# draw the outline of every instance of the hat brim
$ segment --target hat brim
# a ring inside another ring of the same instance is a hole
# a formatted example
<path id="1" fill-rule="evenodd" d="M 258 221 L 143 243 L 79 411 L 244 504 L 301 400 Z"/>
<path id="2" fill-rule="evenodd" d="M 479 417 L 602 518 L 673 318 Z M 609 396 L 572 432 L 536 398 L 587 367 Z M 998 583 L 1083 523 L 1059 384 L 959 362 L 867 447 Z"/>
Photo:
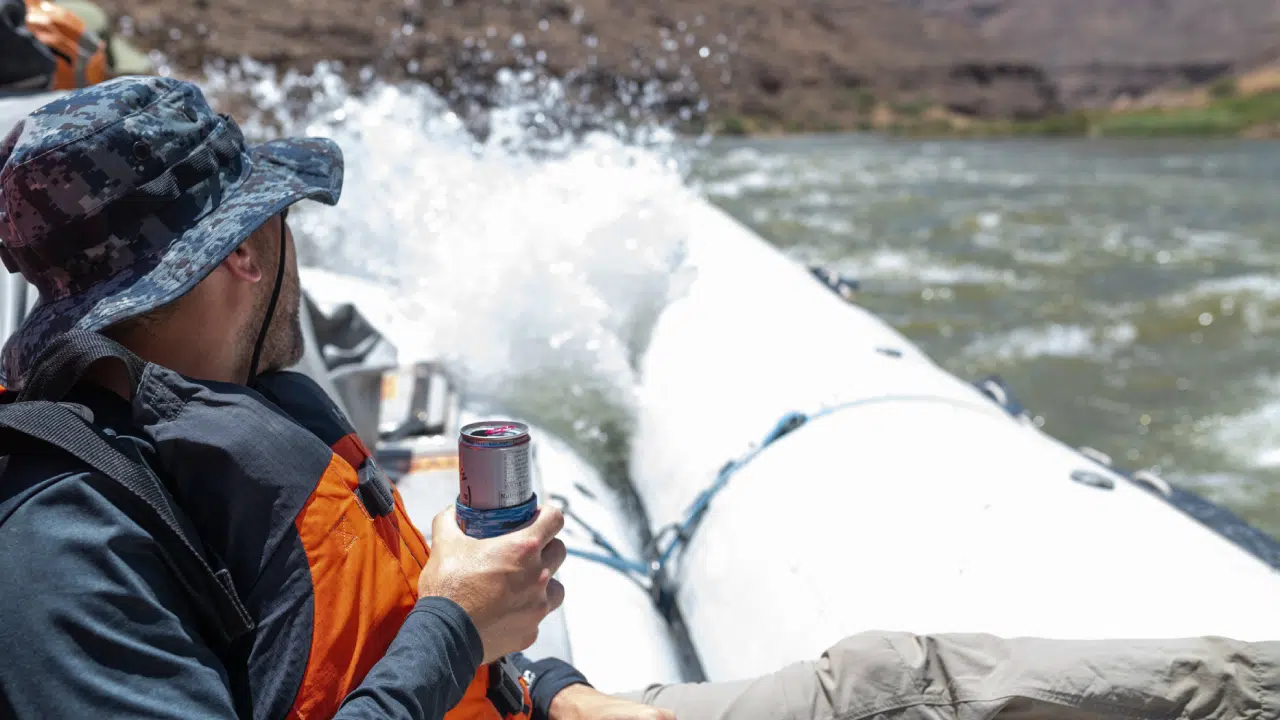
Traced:
<path id="1" fill-rule="evenodd" d="M 340 148 L 331 140 L 320 138 L 293 138 L 266 143 L 250 149 L 252 168 L 248 176 L 212 211 L 175 240 L 153 266 L 143 272 L 128 270 L 83 292 L 54 302 L 37 304 L 4 347 L 3 380 L 16 384 L 51 338 L 72 329 L 98 331 L 163 306 L 186 294 L 208 275 L 256 230 L 287 207 L 307 198 L 334 206 L 340 197 L 343 178 L 343 163 Z"/>

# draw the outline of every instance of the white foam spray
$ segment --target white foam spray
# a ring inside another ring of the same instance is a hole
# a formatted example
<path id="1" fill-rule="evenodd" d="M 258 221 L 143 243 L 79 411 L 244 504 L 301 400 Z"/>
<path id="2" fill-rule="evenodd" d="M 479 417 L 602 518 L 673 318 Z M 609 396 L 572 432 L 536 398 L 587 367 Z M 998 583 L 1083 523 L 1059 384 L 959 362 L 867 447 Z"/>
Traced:
<path id="1" fill-rule="evenodd" d="M 539 115 L 537 103 L 557 101 L 554 82 L 535 101 L 519 100 L 493 111 L 487 137 L 479 142 L 436 94 L 424 87 L 371 83 L 365 92 L 351 93 L 336 72 L 322 66 L 310 75 L 278 74 L 266 67 L 246 63 L 210 73 L 204 84 L 211 97 L 234 102 L 241 125 L 256 138 L 302 134 L 332 137 L 342 146 L 346 161 L 345 187 L 338 209 L 310 208 L 291 216 L 304 264 L 374 280 L 395 291 L 403 312 L 416 320 L 417 336 L 395 338 L 403 360 L 437 356 L 450 364 L 475 399 L 530 419 L 567 438 L 606 470 L 622 467 L 636 383 L 635 363 L 658 311 L 665 305 L 672 270 L 678 265 L 684 236 L 679 208 L 697 197 L 687 186 L 678 142 L 657 128 L 625 141 L 605 132 L 551 138 L 526 121 Z M 528 79 L 510 75 L 503 80 L 517 84 Z"/>

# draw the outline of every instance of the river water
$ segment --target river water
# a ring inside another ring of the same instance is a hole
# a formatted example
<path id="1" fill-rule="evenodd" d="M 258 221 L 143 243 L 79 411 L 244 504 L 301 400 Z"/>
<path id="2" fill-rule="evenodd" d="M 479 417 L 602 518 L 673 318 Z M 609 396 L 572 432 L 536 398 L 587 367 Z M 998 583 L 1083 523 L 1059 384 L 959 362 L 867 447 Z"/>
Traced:
<path id="1" fill-rule="evenodd" d="M 1256 142 L 1072 141 L 925 142 L 856 135 L 693 143 L 660 132 L 567 134 L 550 127 L 563 96 L 555 82 L 516 78 L 513 86 L 535 88 L 495 114 L 488 137 L 478 141 L 429 89 L 380 85 L 354 97 L 333 73 L 278 77 L 268 69 L 249 65 L 213 74 L 204 83 L 213 97 L 230 98 L 249 135 L 320 134 L 338 139 L 347 157 L 346 185 L 339 211 L 304 209 L 292 216 L 303 262 L 375 279 L 395 290 L 405 312 L 421 325 L 421 347 L 408 350 L 450 361 L 473 396 L 528 417 L 569 440 L 611 477 L 623 478 L 645 334 L 665 300 L 685 230 L 679 208 L 699 194 L 716 203 L 800 261 L 824 264 L 862 282 L 858 298 L 964 379 L 1001 375 L 1049 432 L 1072 444 L 1098 448 L 1127 469 L 1147 468 L 1225 504 L 1280 538 L 1280 145 Z"/>
<path id="2" fill-rule="evenodd" d="M 919 142 L 858 135 L 712 143 L 695 158 L 692 176 L 700 191 L 799 260 L 827 265 L 862 281 L 858 301 L 891 322 L 946 367 L 966 379 L 999 374 L 1051 433 L 1067 442 L 1103 450 L 1124 468 L 1156 468 L 1164 477 L 1224 503 L 1272 535 L 1280 533 L 1280 144 L 1242 141 L 1035 141 Z"/>

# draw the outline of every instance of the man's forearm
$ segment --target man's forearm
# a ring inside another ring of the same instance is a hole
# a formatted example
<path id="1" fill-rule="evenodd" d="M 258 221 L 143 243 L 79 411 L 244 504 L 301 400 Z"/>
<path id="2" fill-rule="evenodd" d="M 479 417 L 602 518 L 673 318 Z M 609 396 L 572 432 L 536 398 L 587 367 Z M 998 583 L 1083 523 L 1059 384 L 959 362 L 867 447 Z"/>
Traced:
<path id="1" fill-rule="evenodd" d="M 373 667 L 360 686 L 349 694 L 334 720 L 417 720 L 423 718 L 441 718 L 461 699 L 483 659 L 483 645 L 472 621 L 456 603 L 439 596 L 421 599 L 408 616 L 384 657 Z"/>

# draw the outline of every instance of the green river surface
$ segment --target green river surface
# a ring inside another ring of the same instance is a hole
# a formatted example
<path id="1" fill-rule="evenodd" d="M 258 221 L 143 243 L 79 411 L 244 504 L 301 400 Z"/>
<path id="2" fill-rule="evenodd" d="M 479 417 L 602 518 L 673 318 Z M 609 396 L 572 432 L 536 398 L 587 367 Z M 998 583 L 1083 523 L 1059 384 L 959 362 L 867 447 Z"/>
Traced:
<path id="1" fill-rule="evenodd" d="M 948 369 L 969 380 L 998 373 L 1049 432 L 1067 442 L 1103 450 L 1125 469 L 1155 468 L 1164 478 L 1225 504 L 1262 529 L 1280 538 L 1280 148 L 1280 144 L 1244 141 L 909 141 L 866 136 L 817 136 L 716 142 L 700 152 L 693 166 L 693 180 L 712 200 L 799 260 L 824 264 L 862 282 L 857 301 L 893 324 Z"/>

